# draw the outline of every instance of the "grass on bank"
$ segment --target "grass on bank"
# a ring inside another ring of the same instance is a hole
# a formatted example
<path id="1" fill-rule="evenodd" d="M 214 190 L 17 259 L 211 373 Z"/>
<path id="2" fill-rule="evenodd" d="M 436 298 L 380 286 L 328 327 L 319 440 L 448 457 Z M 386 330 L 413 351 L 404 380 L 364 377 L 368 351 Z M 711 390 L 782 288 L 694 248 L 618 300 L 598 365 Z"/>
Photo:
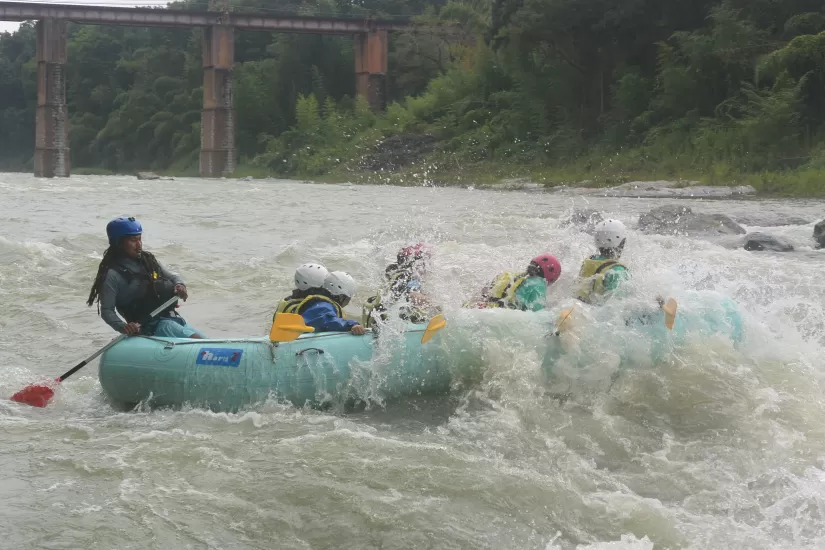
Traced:
<path id="1" fill-rule="evenodd" d="M 444 119 L 426 115 L 434 100 L 431 94 L 391 104 L 383 114 L 372 113 L 361 100 L 352 105 L 338 105 L 329 99 L 321 105 L 313 95 L 298 97 L 295 126 L 278 137 L 265 137 L 266 150 L 238 170 L 239 177 L 264 175 L 320 181 L 400 185 L 457 185 L 490 186 L 503 180 L 520 178 L 548 186 L 560 185 L 602 187 L 617 185 L 630 181 L 661 180 L 685 182 L 697 181 L 706 185 L 751 185 L 761 194 L 783 196 L 825 196 L 825 145 L 810 144 L 803 150 L 786 140 L 774 145 L 764 137 L 779 131 L 774 128 L 728 127 L 707 123 L 670 125 L 658 129 L 636 146 L 618 145 L 622 139 L 604 140 L 589 144 L 559 138 L 551 142 L 502 140 L 493 124 L 459 130 Z M 431 135 L 437 142 L 427 155 L 415 150 L 415 136 Z M 396 171 L 365 170 L 363 164 L 381 166 L 383 157 L 404 166 Z M 400 138 L 391 148 L 383 141 L 389 138 Z"/>

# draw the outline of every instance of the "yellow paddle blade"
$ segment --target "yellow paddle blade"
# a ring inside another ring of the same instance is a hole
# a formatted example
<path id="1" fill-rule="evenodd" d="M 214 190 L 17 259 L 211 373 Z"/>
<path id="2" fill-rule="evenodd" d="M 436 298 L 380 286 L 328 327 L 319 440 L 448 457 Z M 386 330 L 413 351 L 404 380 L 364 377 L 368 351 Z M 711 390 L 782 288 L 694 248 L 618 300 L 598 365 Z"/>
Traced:
<path id="1" fill-rule="evenodd" d="M 428 324 L 423 335 L 421 339 L 421 344 L 424 344 L 431 340 L 438 331 L 446 326 L 446 321 L 443 314 L 439 314 L 432 318 Z"/>
<path id="2" fill-rule="evenodd" d="M 666 303 L 662 306 L 665 316 L 665 325 L 668 330 L 672 330 L 674 326 L 678 305 L 675 299 L 669 298 Z"/>
<path id="3" fill-rule="evenodd" d="M 306 325 L 301 315 L 297 314 L 282 313 L 278 313 L 275 317 L 269 336 L 270 340 L 276 342 L 287 342 L 296 340 L 302 333 L 313 332 L 315 329 Z"/>

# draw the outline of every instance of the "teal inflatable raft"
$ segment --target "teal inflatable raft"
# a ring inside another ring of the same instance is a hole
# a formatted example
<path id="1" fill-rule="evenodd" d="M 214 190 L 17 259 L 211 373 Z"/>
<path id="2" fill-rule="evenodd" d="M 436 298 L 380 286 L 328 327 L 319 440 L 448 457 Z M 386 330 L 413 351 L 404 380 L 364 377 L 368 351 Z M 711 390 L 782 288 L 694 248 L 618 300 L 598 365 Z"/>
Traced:
<path id="1" fill-rule="evenodd" d="M 652 308 L 626 308 L 620 303 L 597 307 L 577 305 L 566 328 L 573 333 L 572 337 L 563 335 L 549 338 L 547 348 L 543 358 L 543 370 L 549 379 L 558 378 L 561 359 L 567 357 L 567 366 L 576 365 L 584 370 L 599 363 L 606 353 L 616 353 L 622 368 L 645 363 L 657 363 L 687 345 L 699 346 L 713 338 L 728 339 L 735 349 L 743 345 L 745 334 L 745 321 L 738 305 L 730 299 L 713 293 L 693 291 L 683 293 L 672 330 L 666 328 L 664 311 Z"/>
<path id="2" fill-rule="evenodd" d="M 145 403 L 152 407 L 176 407 L 184 405 L 207 408 L 217 412 L 231 412 L 269 399 L 290 402 L 296 406 L 319 406 L 359 399 L 381 399 L 447 392 L 450 384 L 450 373 L 440 365 L 436 342 L 420 343 L 426 325 L 408 325 L 403 333 L 369 334 L 359 336 L 337 332 L 305 334 L 290 342 L 273 343 L 267 338 L 208 340 L 162 338 L 138 336 L 125 339 L 107 351 L 101 358 L 99 372 L 100 383 L 108 399 L 117 407 L 130 408 Z"/>

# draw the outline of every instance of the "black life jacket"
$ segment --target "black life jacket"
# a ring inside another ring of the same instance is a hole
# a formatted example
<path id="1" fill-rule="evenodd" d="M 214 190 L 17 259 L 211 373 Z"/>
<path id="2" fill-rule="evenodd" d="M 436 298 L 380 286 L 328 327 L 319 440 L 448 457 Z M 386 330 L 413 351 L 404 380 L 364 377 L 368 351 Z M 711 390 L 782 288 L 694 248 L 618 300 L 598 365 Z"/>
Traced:
<path id="1" fill-rule="evenodd" d="M 175 283 L 171 280 L 162 276 L 157 272 L 148 273 L 144 271 L 136 273 L 124 266 L 117 266 L 112 268 L 119 272 L 130 286 L 133 280 L 139 280 L 141 288 L 137 298 L 127 304 L 115 306 L 118 313 L 128 322 L 145 322 L 150 313 L 162 304 L 174 296 Z M 176 305 L 174 304 L 161 313 L 157 317 L 168 317 L 174 313 Z"/>

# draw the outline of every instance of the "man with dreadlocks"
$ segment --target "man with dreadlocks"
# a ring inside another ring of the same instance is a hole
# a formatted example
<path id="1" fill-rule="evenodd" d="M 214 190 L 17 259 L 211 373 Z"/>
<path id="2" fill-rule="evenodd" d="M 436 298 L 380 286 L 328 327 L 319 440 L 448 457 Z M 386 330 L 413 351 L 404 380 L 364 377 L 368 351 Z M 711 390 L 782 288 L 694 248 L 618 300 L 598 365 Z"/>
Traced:
<path id="1" fill-rule="evenodd" d="M 133 217 L 119 217 L 109 222 L 106 228 L 109 244 L 99 265 L 98 271 L 87 302 L 90 307 L 97 301 L 99 305 L 99 313 L 106 323 L 119 332 L 131 335 L 139 334 L 183 338 L 205 338 L 199 332 L 187 324 L 185 320 L 176 313 L 174 305 L 144 326 L 140 324 L 151 312 L 174 295 L 178 295 L 185 301 L 188 296 L 184 282 L 178 275 L 170 272 L 160 265 L 154 255 L 142 249 L 142 225 Z"/>

